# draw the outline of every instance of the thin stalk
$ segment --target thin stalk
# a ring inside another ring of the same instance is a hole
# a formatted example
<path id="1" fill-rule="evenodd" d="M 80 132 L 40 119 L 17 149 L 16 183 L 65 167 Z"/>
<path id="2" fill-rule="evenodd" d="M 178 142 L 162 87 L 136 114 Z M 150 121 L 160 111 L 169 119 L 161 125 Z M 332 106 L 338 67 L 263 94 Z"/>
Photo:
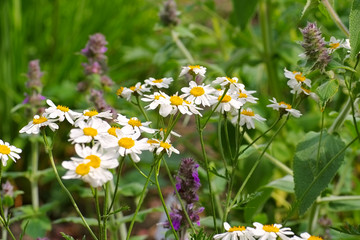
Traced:
<path id="1" fill-rule="evenodd" d="M 177 33 L 173 30 L 171 30 L 171 35 L 173 40 L 179 49 L 184 55 L 187 59 L 190 64 L 194 64 L 194 59 L 190 53 L 184 45 L 180 39 L 178 33 Z"/>
<path id="2" fill-rule="evenodd" d="M 137 104 L 136 104 L 139 108 L 141 112 L 144 116 L 146 120 L 146 121 L 150 121 L 144 109 L 141 104 L 140 100 L 140 96 L 138 95 L 136 95 Z"/>
<path id="3" fill-rule="evenodd" d="M 218 119 L 217 132 L 218 136 L 219 150 L 222 157 L 222 160 L 224 164 L 225 169 L 225 173 L 227 177 L 228 175 L 228 170 L 227 163 L 224 151 L 222 142 L 221 133 L 222 118 L 220 116 Z M 199 124 L 200 126 L 200 123 Z"/>
<path id="4" fill-rule="evenodd" d="M 112 198 L 110 206 L 106 209 L 109 209 L 107 210 L 107 214 L 110 213 L 115 201 L 117 194 L 118 188 L 120 177 L 121 172 L 124 164 L 124 161 L 125 157 L 121 157 L 119 167 L 117 169 L 117 176 L 116 183 L 114 191 L 113 198 Z"/>
<path id="5" fill-rule="evenodd" d="M 147 179 L 148 177 L 136 164 L 136 163 L 132 161 L 133 165 L 138 171 L 139 173 Z M 150 180 L 152 184 L 154 184 L 156 183 L 152 180 Z"/>
<path id="6" fill-rule="evenodd" d="M 349 30 L 347 28 L 342 22 L 337 14 L 331 5 L 328 0 L 321 0 L 322 3 L 328 12 L 335 23 L 341 31 L 345 34 L 348 39 L 350 35 L 349 33 Z"/>
<path id="7" fill-rule="evenodd" d="M 31 189 L 31 193 L 32 205 L 35 212 L 37 212 L 39 208 L 39 200 L 38 181 L 38 172 L 39 152 L 39 145 L 37 140 L 33 138 L 31 142 L 31 172 L 30 179 Z"/>
<path id="8" fill-rule="evenodd" d="M 231 150 L 229 137 L 227 123 L 227 115 L 228 114 L 224 113 L 224 121 L 225 119 L 224 123 L 225 139 L 227 147 L 227 151 L 229 152 L 230 160 L 231 160 L 231 164 L 233 164 L 233 158 L 232 152 Z M 219 139 L 221 136 L 220 134 Z M 235 165 L 231 165 L 233 166 Z"/>
<path id="9" fill-rule="evenodd" d="M 332 196 L 320 198 L 315 202 L 320 203 L 324 203 L 338 201 L 358 201 L 360 200 L 360 196 L 358 195 L 356 196 Z"/>
<path id="10" fill-rule="evenodd" d="M 99 239 L 102 239 L 102 231 L 101 216 L 99 202 L 98 191 L 96 187 L 95 190 L 92 186 L 91 188 L 93 195 L 93 196 L 95 200 L 95 205 L 97 217 L 99 232 Z"/>
<path id="11" fill-rule="evenodd" d="M 107 182 L 104 188 L 104 192 L 105 194 L 104 198 L 103 215 L 103 231 L 102 235 L 104 240 L 107 240 L 107 222 L 108 216 L 105 216 L 105 214 L 107 214 L 108 205 L 109 189 L 109 182 Z"/>
<path id="12" fill-rule="evenodd" d="M 274 139 L 280 131 L 285 125 L 288 119 L 289 119 L 289 114 L 288 116 L 282 124 L 276 131 L 273 136 L 272 136 L 262 152 L 256 161 L 245 179 L 237 193 L 234 199 L 231 203 L 229 207 L 230 207 L 230 210 L 234 205 L 236 201 L 240 196 L 241 193 L 245 187 L 248 181 L 257 167 L 261 161 L 262 158 Z"/>
<path id="13" fill-rule="evenodd" d="M 319 163 L 320 159 L 320 152 L 322 139 L 324 124 L 324 120 L 325 110 L 323 110 L 321 114 L 321 128 L 320 132 L 319 141 L 317 152 L 317 154 L 316 169 L 318 170 Z"/>
<path id="14" fill-rule="evenodd" d="M 160 172 L 161 159 L 158 160 L 155 176 L 155 184 L 157 188 L 160 199 L 164 210 L 170 225 L 171 229 L 176 240 L 179 240 L 179 237 L 175 229 L 174 228 L 171 218 L 169 213 L 164 199 L 162 194 L 161 189 L 158 178 L 158 176 Z"/>
<path id="15" fill-rule="evenodd" d="M 44 143 L 46 150 L 49 156 L 50 162 L 54 172 L 57 180 L 59 184 L 63 190 L 68 196 L 73 206 L 80 217 L 81 218 L 84 225 L 86 227 L 93 239 L 98 240 L 98 239 L 86 221 L 78 207 L 74 199 L 71 194 L 62 182 L 58 172 L 54 161 L 51 147 L 48 142 L 45 131 L 45 129 L 42 130 L 42 131 Z"/>
<path id="16" fill-rule="evenodd" d="M 202 152 L 206 170 L 210 196 L 212 210 L 214 229 L 215 227 L 216 232 L 218 232 L 216 221 L 216 214 L 215 205 L 214 196 L 212 188 L 211 180 L 210 176 L 210 172 L 208 160 L 205 148 L 205 145 L 203 137 L 203 128 L 201 128 L 200 118 L 197 114 L 196 119 L 196 121 L 199 134 Z M 220 99 L 219 103 L 221 101 Z"/>
<path id="17" fill-rule="evenodd" d="M 313 232 L 313 229 L 316 229 L 317 220 L 318 220 L 319 209 L 320 209 L 318 204 L 315 202 L 311 208 L 311 209 L 308 221 L 308 227 L 307 232 Z"/>

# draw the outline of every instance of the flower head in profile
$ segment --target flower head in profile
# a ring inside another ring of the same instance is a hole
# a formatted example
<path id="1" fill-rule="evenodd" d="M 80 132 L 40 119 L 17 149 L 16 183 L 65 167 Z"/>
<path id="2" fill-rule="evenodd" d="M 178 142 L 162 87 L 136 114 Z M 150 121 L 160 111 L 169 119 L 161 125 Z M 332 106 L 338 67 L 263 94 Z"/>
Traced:
<path id="1" fill-rule="evenodd" d="M 220 239 L 227 240 L 255 240 L 255 239 L 252 232 L 244 226 L 235 226 L 231 227 L 229 223 L 225 222 L 224 221 L 223 227 L 224 225 L 224 228 L 227 232 L 219 234 L 216 234 L 213 238 L 216 240 L 222 240 Z"/>
<path id="2" fill-rule="evenodd" d="M 148 127 L 151 123 L 150 121 L 145 122 L 141 122 L 138 118 L 134 117 L 133 117 L 129 119 L 127 117 L 120 114 L 119 113 L 115 122 L 123 126 L 123 130 L 125 130 L 125 128 L 129 128 L 132 130 L 137 130 L 135 131 L 150 133 L 150 134 L 155 133 L 155 129 Z"/>
<path id="3" fill-rule="evenodd" d="M 129 88 L 131 92 L 131 94 L 134 94 L 143 95 L 144 92 L 150 92 L 150 88 L 145 84 L 142 84 L 139 82 L 137 83 L 133 86 L 129 87 Z"/>
<path id="4" fill-rule="evenodd" d="M 295 236 L 291 239 L 293 240 L 323 240 L 323 238 L 322 237 L 310 235 L 309 233 L 305 232 L 303 233 L 301 233 L 300 236 L 301 237 Z"/>
<path id="5" fill-rule="evenodd" d="M 183 76 L 187 74 L 189 74 L 193 76 L 201 76 L 203 78 L 205 77 L 206 69 L 205 67 L 198 65 L 187 65 L 189 66 L 182 67 L 182 69 L 180 73 L 179 77 Z"/>
<path id="6" fill-rule="evenodd" d="M 344 43 L 344 39 L 337 39 L 333 36 L 332 35 L 328 44 L 329 49 L 329 53 L 331 54 L 336 50 L 340 48 L 344 48 L 344 44 L 347 44 L 345 43 Z"/>
<path id="7" fill-rule="evenodd" d="M 216 111 L 222 113 L 236 110 L 240 109 L 243 105 L 242 102 L 241 102 L 237 100 L 237 96 L 230 92 L 231 93 L 226 93 L 224 96 L 224 92 L 225 91 L 221 90 L 216 92 L 218 96 L 216 100 L 212 102 L 213 107 L 215 107 L 218 103 L 220 100 L 220 103 L 216 109 Z"/>
<path id="8" fill-rule="evenodd" d="M 261 121 L 265 121 L 266 119 L 261 117 L 259 114 L 255 114 L 253 110 L 249 108 L 241 110 L 240 119 L 239 125 L 242 126 L 246 125 L 246 128 L 249 129 L 255 129 L 255 127 L 254 120 Z M 238 115 L 236 114 L 232 120 L 232 124 L 236 124 L 238 120 Z"/>
<path id="9" fill-rule="evenodd" d="M 308 88 L 311 88 L 311 80 L 306 78 L 303 74 L 302 72 L 292 71 L 294 72 L 288 71 L 285 67 L 284 72 L 285 77 L 289 79 L 287 83 L 290 88 L 293 90 L 289 91 L 293 94 L 298 94 L 302 92 L 304 92 L 302 88 L 304 88 L 305 85 L 307 89 Z"/>
<path id="10" fill-rule="evenodd" d="M 153 87 L 162 88 L 169 88 L 169 85 L 173 82 L 173 78 L 163 78 L 157 79 L 153 78 L 149 78 L 144 81 L 145 83 L 146 84 Z"/>
<path id="11" fill-rule="evenodd" d="M 58 129 L 59 128 L 57 124 L 54 122 L 57 120 L 53 119 L 48 119 L 47 115 L 45 114 L 41 115 L 43 116 L 35 115 L 33 119 L 33 120 L 28 123 L 29 124 L 25 126 L 18 132 L 22 133 L 31 134 L 38 134 L 40 131 L 41 127 L 49 126 L 52 131 L 54 131 Z"/>
<path id="12" fill-rule="evenodd" d="M 253 234 L 256 237 L 262 240 L 275 240 L 279 237 L 283 240 L 290 240 L 291 238 L 290 236 L 294 235 L 290 228 L 282 228 L 282 225 L 280 224 L 264 225 L 260 223 L 256 222 L 252 224 L 257 228 L 249 228 L 249 229 Z"/>
<path id="13" fill-rule="evenodd" d="M 49 118 L 54 119 L 58 119 L 61 123 L 66 117 L 67 121 L 71 124 L 74 124 L 74 120 L 80 116 L 82 114 L 73 111 L 66 106 L 61 105 L 57 105 L 57 106 L 49 99 L 46 101 L 49 106 L 49 108 L 45 109 L 45 112 Z"/>
<path id="14" fill-rule="evenodd" d="M 291 105 L 284 102 L 283 101 L 279 102 L 274 98 L 271 100 L 269 100 L 272 104 L 267 105 L 267 107 L 270 107 L 277 111 L 280 111 L 281 116 L 282 115 L 286 115 L 290 113 L 293 116 L 297 118 L 298 118 L 302 115 L 300 111 L 295 109 L 293 109 Z"/>
<path id="15" fill-rule="evenodd" d="M 152 102 L 148 105 L 144 107 L 147 109 L 151 109 L 150 110 L 156 109 L 159 105 L 165 104 L 166 105 L 170 104 L 170 97 L 166 94 L 160 91 L 161 92 L 154 92 L 153 94 L 149 95 L 144 95 L 144 97 L 140 99 L 145 102 Z"/>
<path id="16" fill-rule="evenodd" d="M 177 154 L 181 153 L 174 147 L 173 146 L 170 142 L 169 138 L 165 141 L 160 141 L 158 145 L 157 146 L 156 154 L 158 155 L 162 152 L 164 151 L 169 157 L 170 157 L 173 152 Z"/>
<path id="17" fill-rule="evenodd" d="M 84 110 L 82 115 L 80 115 L 78 119 L 75 122 L 75 127 L 79 126 L 80 122 L 82 122 L 92 120 L 110 119 L 112 119 L 113 115 L 111 112 L 111 110 L 109 110 L 102 112 L 99 113 L 97 110 Z"/>
<path id="18" fill-rule="evenodd" d="M 235 87 L 237 86 L 231 85 L 229 91 L 235 93 L 233 94 L 237 96 L 237 100 L 243 104 L 243 105 L 246 103 L 257 103 L 258 98 L 257 98 L 251 95 L 257 91 L 250 91 L 243 89 Z"/>
<path id="19" fill-rule="evenodd" d="M 77 144 L 75 146 L 75 151 L 79 157 L 72 157 L 70 161 L 65 161 L 61 163 L 63 167 L 68 170 L 62 178 L 65 179 L 81 179 L 89 184 L 93 187 L 99 187 L 111 180 L 114 177 L 108 169 L 112 169 L 118 167 L 117 152 L 113 149 L 103 150 L 98 142 L 92 148 L 83 145 Z"/>
<path id="20" fill-rule="evenodd" d="M 184 94 L 181 95 L 181 97 L 186 99 L 187 101 L 195 103 L 196 105 L 209 106 L 210 106 L 210 102 L 213 102 L 216 98 L 213 94 L 216 90 L 209 85 L 201 84 L 198 85 L 195 81 L 190 81 L 189 86 L 190 87 L 183 87 L 181 90 Z"/>
<path id="21" fill-rule="evenodd" d="M 214 85 L 219 85 L 224 88 L 224 87 L 231 86 L 232 86 L 239 90 L 245 90 L 245 88 L 244 84 L 240 83 L 239 84 L 239 79 L 236 77 L 231 77 L 233 78 L 227 77 L 218 77 L 211 83 Z"/>
<path id="22" fill-rule="evenodd" d="M 125 87 L 120 87 L 116 92 L 117 96 L 121 97 L 127 100 L 128 102 L 131 98 L 132 91 L 129 88 Z"/>
<path id="23" fill-rule="evenodd" d="M 5 166 L 7 165 L 7 161 L 9 158 L 16 162 L 16 160 L 20 158 L 19 154 L 17 154 L 22 152 L 22 150 L 21 149 L 11 145 L 7 142 L 4 142 L 4 141 L 0 139 L 0 158 L 2 162 L 3 166 Z"/>

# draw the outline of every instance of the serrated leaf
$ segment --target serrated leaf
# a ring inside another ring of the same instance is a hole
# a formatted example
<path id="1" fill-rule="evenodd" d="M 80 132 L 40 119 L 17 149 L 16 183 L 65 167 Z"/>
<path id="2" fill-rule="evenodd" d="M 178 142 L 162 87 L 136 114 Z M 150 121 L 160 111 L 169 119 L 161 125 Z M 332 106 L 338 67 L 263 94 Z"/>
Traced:
<path id="1" fill-rule="evenodd" d="M 293 176 L 289 175 L 287 175 L 282 178 L 275 180 L 266 185 L 266 187 L 268 187 L 282 190 L 289 193 L 293 193 L 294 191 L 294 181 Z"/>
<path id="2" fill-rule="evenodd" d="M 254 0 L 250 1 L 246 0 L 232 0 L 233 6 L 233 11 L 232 15 L 238 25 L 239 25 L 241 29 L 244 29 L 252 16 L 253 16 L 254 12 L 255 12 L 258 1 L 259 0 Z"/>
<path id="3" fill-rule="evenodd" d="M 344 152 L 340 152 L 344 149 L 345 144 L 339 137 L 331 135 L 330 136 L 325 130 L 322 135 L 319 158 L 317 161 L 319 143 L 320 137 L 320 133 L 311 132 L 306 134 L 304 140 L 297 145 L 296 152 L 294 158 L 294 171 L 295 193 L 300 214 L 303 215 L 321 193 L 328 185 L 335 175 L 342 163 L 344 158 Z"/>
<path id="4" fill-rule="evenodd" d="M 337 92 L 339 87 L 339 83 L 338 80 L 334 79 L 326 82 L 319 86 L 316 90 L 316 92 L 319 97 L 319 101 L 321 109 L 323 110 L 328 102 Z"/>
<path id="5" fill-rule="evenodd" d="M 244 204 L 246 204 L 256 198 L 260 197 L 262 194 L 262 192 L 255 192 L 253 193 L 240 196 L 239 197 L 236 201 L 236 204 L 232 207 L 235 209 L 244 209 Z"/>
<path id="6" fill-rule="evenodd" d="M 244 211 L 244 217 L 246 222 L 252 222 L 253 218 L 254 217 L 256 213 L 260 212 L 262 208 L 266 202 L 269 198 L 273 190 L 269 188 L 265 188 L 262 192 L 263 193 L 259 196 L 250 201 L 246 206 L 245 210 Z"/>
<path id="7" fill-rule="evenodd" d="M 352 68 L 348 66 L 342 64 L 334 60 L 331 60 L 331 61 L 327 66 L 328 69 L 333 69 L 331 70 L 339 69 L 343 69 L 348 70 L 352 72 L 356 72 L 357 71 Z"/>
<path id="8" fill-rule="evenodd" d="M 353 0 L 353 3 L 350 11 L 349 20 L 349 29 L 350 37 L 351 53 L 351 57 L 353 58 L 359 53 L 360 49 L 360 0 Z"/>
<path id="9" fill-rule="evenodd" d="M 350 225 L 349 223 L 345 223 L 345 226 L 341 226 L 340 228 L 331 228 L 339 232 L 352 235 L 360 235 L 360 225 Z"/>

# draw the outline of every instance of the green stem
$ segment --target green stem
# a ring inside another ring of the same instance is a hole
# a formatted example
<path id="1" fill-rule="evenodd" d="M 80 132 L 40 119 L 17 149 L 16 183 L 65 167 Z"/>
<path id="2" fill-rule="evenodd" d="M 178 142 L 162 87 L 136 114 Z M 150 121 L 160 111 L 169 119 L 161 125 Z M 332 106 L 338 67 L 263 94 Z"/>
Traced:
<path id="1" fill-rule="evenodd" d="M 224 113 L 224 121 L 225 119 L 224 123 L 225 139 L 227 147 L 227 150 L 229 153 L 230 158 L 232 166 L 234 166 L 233 163 L 233 159 L 230 143 L 228 131 L 228 127 L 227 124 L 228 126 L 227 122 L 228 124 L 227 117 L 227 113 Z M 220 134 L 219 139 L 221 136 Z"/>
<path id="2" fill-rule="evenodd" d="M 117 196 L 118 187 L 120 178 L 120 176 L 124 162 L 125 157 L 121 157 L 119 166 L 117 170 L 117 176 L 116 183 L 114 191 L 112 200 L 110 206 L 108 207 L 107 214 L 110 212 L 111 212 L 111 210 L 114 204 L 115 200 Z"/>
<path id="3" fill-rule="evenodd" d="M 39 205 L 39 201 L 38 182 L 38 171 L 39 151 L 39 147 L 37 139 L 33 138 L 31 142 L 31 173 L 30 177 L 31 191 L 32 205 L 35 212 L 38 211 Z"/>
<path id="4" fill-rule="evenodd" d="M 99 203 L 98 192 L 97 188 L 94 189 L 92 186 L 91 188 L 95 201 L 95 205 L 97 216 L 98 225 L 99 231 L 99 239 L 102 239 L 102 231 L 101 216 Z"/>
<path id="5" fill-rule="evenodd" d="M 310 212 L 309 219 L 308 223 L 307 232 L 313 232 L 314 229 L 316 229 L 316 225 L 318 220 L 319 209 L 319 205 L 316 203 L 314 203 L 312 207 Z"/>
<path id="6" fill-rule="evenodd" d="M 170 225 L 171 229 L 176 240 L 179 240 L 179 237 L 175 229 L 174 228 L 172 221 L 170 216 L 164 199 L 162 194 L 160 185 L 158 180 L 158 176 L 160 172 L 161 159 L 159 159 L 157 165 L 155 176 L 155 182 L 158 192 L 164 210 Z"/>
<path id="7" fill-rule="evenodd" d="M 80 217 L 81 218 L 84 225 L 86 227 L 93 239 L 97 240 L 98 239 L 91 229 L 90 227 L 83 216 L 76 203 L 74 199 L 71 194 L 62 182 L 57 170 L 56 167 L 53 157 L 52 152 L 51 146 L 49 144 L 46 136 L 45 129 L 42 129 L 43 138 L 45 147 L 47 152 L 49 156 L 50 162 L 54 172 L 57 180 L 59 184 L 63 190 L 68 196 L 73 206 Z"/>
<path id="8" fill-rule="evenodd" d="M 107 182 L 104 188 L 104 192 L 105 194 L 104 198 L 103 215 L 103 233 L 102 235 L 104 240 L 107 240 L 107 222 L 108 216 L 105 216 L 109 213 L 107 212 L 108 206 L 109 189 L 109 182 Z"/>
<path id="9" fill-rule="evenodd" d="M 335 23 L 339 28 L 346 36 L 348 39 L 350 35 L 349 33 L 349 30 L 347 28 L 342 22 L 337 14 L 331 5 L 328 0 L 321 0 L 322 4 L 324 5 L 331 17 Z"/>
<path id="10" fill-rule="evenodd" d="M 337 131 L 343 124 L 350 111 L 351 107 L 351 99 L 349 95 L 349 98 L 341 110 L 339 114 L 333 122 L 329 129 L 328 128 L 328 133 L 331 134 Z"/>
<path id="11" fill-rule="evenodd" d="M 136 97 L 137 103 L 136 105 L 138 106 L 141 112 L 144 116 L 146 120 L 146 121 L 150 121 L 144 109 L 141 104 L 140 100 L 140 96 L 138 94 Z"/>
<path id="12" fill-rule="evenodd" d="M 321 114 L 321 127 L 320 131 L 319 142 L 317 152 L 317 156 L 316 167 L 317 171 L 318 169 L 320 158 L 320 153 L 322 138 L 323 133 L 324 123 L 325 110 L 323 110 Z"/>
<path id="13" fill-rule="evenodd" d="M 185 56 L 190 64 L 194 64 L 195 62 L 191 54 L 190 53 L 179 38 L 179 37 L 178 33 L 173 30 L 171 30 L 171 35 L 173 40 L 179 49 Z"/>
<path id="14" fill-rule="evenodd" d="M 210 176 L 210 172 L 208 160 L 205 148 L 205 145 L 203 137 L 203 131 L 204 129 L 199 125 L 201 125 L 200 120 L 200 116 L 197 115 L 196 117 L 196 121 L 200 139 L 201 146 L 203 157 L 205 164 L 206 171 L 207 175 L 207 179 L 209 190 L 211 203 L 213 219 L 214 229 L 215 227 L 216 232 L 218 232 L 216 221 L 216 214 L 215 207 L 214 196 L 212 188 L 211 180 Z M 220 99 L 219 103 L 221 101 Z"/>
<path id="15" fill-rule="evenodd" d="M 132 161 L 133 165 L 138 171 L 139 173 L 147 179 L 148 177 L 136 164 L 136 163 Z M 156 183 L 152 180 L 150 180 L 152 184 L 154 184 Z"/>

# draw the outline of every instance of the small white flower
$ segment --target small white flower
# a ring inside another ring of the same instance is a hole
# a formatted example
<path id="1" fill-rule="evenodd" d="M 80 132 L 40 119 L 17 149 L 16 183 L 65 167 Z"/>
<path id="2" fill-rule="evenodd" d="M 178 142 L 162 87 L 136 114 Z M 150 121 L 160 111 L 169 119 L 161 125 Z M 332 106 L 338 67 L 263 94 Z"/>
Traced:
<path id="1" fill-rule="evenodd" d="M 162 78 L 158 79 L 151 78 L 144 80 L 145 84 L 147 84 L 151 86 L 154 86 L 158 88 L 169 88 L 169 84 L 170 85 L 172 81 L 173 83 L 173 78 Z"/>
<path id="2" fill-rule="evenodd" d="M 116 91 L 117 96 L 124 98 L 129 101 L 131 97 L 132 91 L 128 88 L 124 87 L 120 87 L 117 91 L 117 93 Z"/>
<path id="3" fill-rule="evenodd" d="M 214 85 L 218 85 L 218 84 L 224 88 L 224 87 L 233 85 L 236 89 L 241 90 L 245 90 L 245 88 L 244 84 L 237 82 L 239 81 L 237 77 L 229 78 L 231 77 L 218 77 L 211 83 Z"/>
<path id="4" fill-rule="evenodd" d="M 112 169 L 118 167 L 118 161 L 117 159 L 118 155 L 116 151 L 112 149 L 106 151 L 102 149 L 98 143 L 91 148 L 86 146 L 76 144 L 75 147 L 76 152 L 79 157 L 72 157 L 71 160 L 73 161 L 63 161 L 62 166 L 68 170 L 62 178 L 65 179 L 81 179 L 89 184 L 93 187 L 99 187 L 112 179 L 113 175 L 106 169 Z"/>
<path id="5" fill-rule="evenodd" d="M 164 104 L 170 104 L 170 97 L 166 94 L 160 91 L 161 92 L 154 92 L 154 94 L 150 95 L 144 95 L 144 97 L 140 99 L 145 102 L 152 102 L 144 108 L 148 109 L 152 109 L 150 110 L 156 109 L 159 105 Z"/>
<path id="6" fill-rule="evenodd" d="M 273 108 L 273 109 L 278 111 L 282 109 L 286 111 L 287 112 L 286 114 L 290 113 L 293 116 L 297 118 L 298 118 L 302 115 L 300 111 L 295 109 L 293 109 L 291 105 L 284 102 L 283 101 L 279 102 L 274 98 L 272 100 L 268 100 L 273 103 L 266 106 L 269 107 Z"/>
<path id="7" fill-rule="evenodd" d="M 343 44 L 344 40 L 342 39 L 336 39 L 335 37 L 331 36 L 329 43 L 329 52 L 330 54 L 334 52 L 336 49 L 343 48 L 344 46 L 344 42 Z"/>
<path id="8" fill-rule="evenodd" d="M 349 39 L 345 39 L 345 42 L 343 43 L 343 47 L 348 50 L 351 50 L 350 42 Z"/>
<path id="9" fill-rule="evenodd" d="M 136 130 L 142 132 L 151 133 L 149 134 L 155 133 L 155 130 L 149 127 L 148 127 L 151 123 L 150 121 L 146 122 L 141 122 L 138 118 L 134 117 L 129 119 L 127 117 L 120 114 L 118 114 L 117 119 L 114 121 L 125 127 L 122 128 L 129 128 L 133 130 Z"/>
<path id="10" fill-rule="evenodd" d="M 288 240 L 292 239 L 288 236 L 290 235 L 294 235 L 290 228 L 282 228 L 282 225 L 280 224 L 264 225 L 260 223 L 256 222 L 252 224 L 257 228 L 249 228 L 249 230 L 251 230 L 255 237 L 259 238 L 259 240 L 276 240 L 278 236 L 279 237 L 284 240 Z"/>
<path id="11" fill-rule="evenodd" d="M 147 149 L 151 152 L 153 152 L 159 145 L 161 141 L 159 139 L 153 138 L 152 139 L 148 139 L 147 142 L 149 145 L 149 149 Z"/>
<path id="12" fill-rule="evenodd" d="M 140 132 L 128 129 L 115 129 L 116 136 L 110 135 L 110 134 L 106 137 L 102 136 L 100 140 L 101 143 L 104 148 L 116 148 L 119 154 L 123 157 L 129 154 L 134 162 L 139 162 L 141 158 L 137 155 L 140 154 L 145 150 L 149 150 L 150 146 L 147 142 L 148 138 L 144 138 L 140 140 L 136 140 L 140 137 Z"/>
<path id="13" fill-rule="evenodd" d="M 170 144 L 170 142 L 169 138 L 165 141 L 160 141 L 158 145 L 157 146 L 156 154 L 158 155 L 163 151 L 165 151 L 168 155 L 170 157 L 172 153 L 173 152 L 177 154 L 181 153 L 171 145 L 173 144 Z M 154 144 L 155 146 L 157 145 L 155 144 Z"/>
<path id="14" fill-rule="evenodd" d="M 295 236 L 291 239 L 293 240 L 322 240 L 324 239 L 318 236 L 313 236 L 306 232 L 305 233 L 301 233 L 300 236 L 301 237 Z"/>
<path id="15" fill-rule="evenodd" d="M 2 161 L 3 166 L 6 166 L 7 162 L 7 161 L 10 157 L 15 163 L 17 161 L 15 160 L 20 158 L 21 157 L 17 154 L 22 152 L 22 150 L 21 149 L 11 145 L 7 142 L 5 142 L 0 139 L 0 158 Z"/>
<path id="16" fill-rule="evenodd" d="M 242 226 L 236 226 L 232 227 L 226 222 L 224 222 L 224 228 L 227 232 L 219 234 L 214 235 L 213 239 L 218 240 L 255 240 L 251 231 L 249 231 L 246 227 Z"/>
<path id="17" fill-rule="evenodd" d="M 47 113 L 48 118 L 54 119 L 58 118 L 60 122 L 63 122 L 66 117 L 67 121 L 71 124 L 74 124 L 74 120 L 80 116 L 82 114 L 71 110 L 67 107 L 66 106 L 58 105 L 57 106 L 49 99 L 47 99 L 47 103 L 50 107 L 46 109 L 45 110 L 46 115 Z"/>
<path id="18" fill-rule="evenodd" d="M 287 81 L 288 86 L 293 90 L 289 91 L 293 94 L 297 94 L 305 91 L 302 90 L 303 85 L 305 85 L 309 88 L 311 88 L 311 80 L 306 78 L 301 72 L 294 71 L 292 72 L 288 71 L 285 67 L 284 72 L 285 77 L 289 79 L 288 83 Z"/>
<path id="19" fill-rule="evenodd" d="M 162 139 L 163 138 L 164 138 L 166 134 L 167 130 L 166 128 L 164 129 L 165 128 L 161 128 L 159 129 L 159 133 Z M 173 131 L 171 131 L 169 135 L 168 134 L 167 139 L 172 135 L 176 137 L 181 137 L 181 135 Z"/>
<path id="20" fill-rule="evenodd" d="M 103 134 L 107 134 L 110 127 L 110 125 L 106 122 L 100 119 L 95 118 L 88 122 L 86 122 L 82 121 L 78 123 L 78 128 L 70 130 L 70 141 L 73 143 L 89 143 L 93 140 L 100 140 L 100 139 Z"/>
<path id="21" fill-rule="evenodd" d="M 200 85 L 197 85 L 195 81 L 190 81 L 189 86 L 190 87 L 184 87 L 180 90 L 185 93 L 184 94 L 180 96 L 183 98 L 187 98 L 185 99 L 190 102 L 194 102 L 196 105 L 200 105 L 200 104 L 205 107 L 206 106 L 210 106 L 210 102 L 215 101 L 213 100 L 217 98 L 216 97 L 212 95 L 216 90 L 209 85 L 205 85 L 204 83 Z"/>
<path id="22" fill-rule="evenodd" d="M 202 77 L 205 77 L 206 69 L 205 67 L 198 65 L 188 65 L 190 66 L 182 67 L 179 77 L 183 76 L 187 74 L 196 75 L 194 76 L 198 75 Z"/>
<path id="23" fill-rule="evenodd" d="M 237 100 L 241 102 L 244 106 L 245 103 L 257 103 L 258 98 L 257 98 L 251 95 L 257 91 L 248 91 L 244 89 L 239 89 L 233 85 L 231 85 L 229 91 L 234 93 L 232 94 L 237 96 Z"/>
<path id="24" fill-rule="evenodd" d="M 75 127 L 79 126 L 79 123 L 82 122 L 91 120 L 108 119 L 112 119 L 112 115 L 113 116 L 110 110 L 108 110 L 104 112 L 100 112 L 100 113 L 95 110 L 84 110 L 82 115 L 75 121 Z"/>
<path id="25" fill-rule="evenodd" d="M 48 119 L 44 113 L 42 116 L 36 115 L 34 116 L 33 120 L 28 123 L 29 124 L 25 126 L 18 132 L 21 133 L 33 134 L 37 134 L 40 132 L 40 128 L 42 127 L 49 126 L 52 131 L 54 131 L 58 129 L 59 128 L 57 124 L 54 122 L 57 120 L 53 119 Z"/>
<path id="26" fill-rule="evenodd" d="M 224 91 L 222 89 L 221 91 L 217 91 L 218 96 L 216 100 L 212 102 L 213 107 L 215 107 L 220 100 L 221 100 L 221 101 L 216 110 L 218 112 L 222 113 L 236 110 L 240 109 L 243 105 L 243 103 L 237 100 L 237 96 L 233 94 L 229 93 L 229 95 L 227 92 L 223 98 L 222 99 L 222 95 L 224 94 Z"/>
<path id="27" fill-rule="evenodd" d="M 137 83 L 133 86 L 132 86 L 128 88 L 132 91 L 132 95 L 133 94 L 137 93 L 135 94 L 143 95 L 144 92 L 150 92 L 150 88 L 148 88 L 146 84 L 143 84 L 143 85 L 139 82 Z"/>
<path id="28" fill-rule="evenodd" d="M 169 102 L 164 102 L 160 104 L 159 114 L 164 117 L 168 116 L 169 114 L 172 115 L 176 114 L 178 110 L 183 114 L 191 115 L 194 114 L 192 113 L 202 115 L 196 110 L 200 108 L 198 108 L 190 103 L 186 101 L 176 93 L 176 94 L 170 97 L 169 98 Z"/>
<path id="29" fill-rule="evenodd" d="M 241 111 L 239 126 L 243 126 L 246 124 L 247 129 L 254 129 L 255 127 L 254 120 L 261 121 L 265 121 L 266 119 L 261 117 L 260 115 L 256 114 L 249 108 L 245 109 Z M 232 123 L 235 124 L 237 123 L 238 119 L 237 113 L 233 119 L 232 118 Z"/>

